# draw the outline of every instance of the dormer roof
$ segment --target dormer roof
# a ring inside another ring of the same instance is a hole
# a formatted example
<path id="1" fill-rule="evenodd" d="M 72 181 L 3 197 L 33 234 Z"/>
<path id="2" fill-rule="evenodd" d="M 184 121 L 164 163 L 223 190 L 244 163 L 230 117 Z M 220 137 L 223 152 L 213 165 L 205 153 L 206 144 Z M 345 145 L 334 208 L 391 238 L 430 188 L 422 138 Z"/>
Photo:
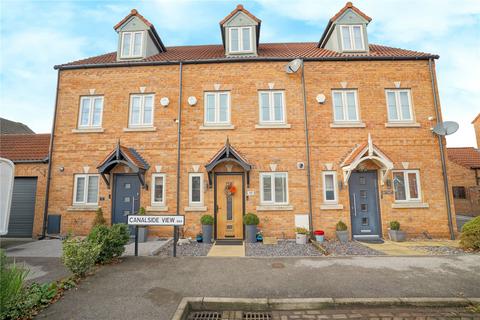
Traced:
<path id="1" fill-rule="evenodd" d="M 114 30 L 116 30 L 116 31 L 134 16 L 137 17 L 149 27 L 154 27 L 152 23 L 151 23 L 135 9 L 132 9 L 130 13 L 118 23 L 114 26 Z"/>
<path id="2" fill-rule="evenodd" d="M 236 8 L 221 21 L 220 22 L 219 24 L 222 26 L 226 23 L 238 12 L 242 12 L 244 13 L 253 20 L 259 24 L 261 23 L 261 20 L 259 19 L 243 7 L 243 5 L 239 4 Z"/>

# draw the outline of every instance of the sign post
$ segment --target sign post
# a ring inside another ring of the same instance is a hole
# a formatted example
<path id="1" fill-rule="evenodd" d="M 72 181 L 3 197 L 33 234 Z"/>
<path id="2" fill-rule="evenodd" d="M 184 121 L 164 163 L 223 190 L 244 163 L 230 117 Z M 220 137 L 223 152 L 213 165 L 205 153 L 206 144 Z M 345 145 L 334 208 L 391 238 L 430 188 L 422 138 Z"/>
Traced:
<path id="1" fill-rule="evenodd" d="M 141 226 L 174 226 L 175 228 L 179 226 L 183 226 L 185 223 L 185 215 L 168 215 L 170 216 L 164 215 L 155 216 L 139 215 L 129 215 L 127 220 L 129 225 L 135 226 L 135 256 L 138 256 L 138 227 Z"/>

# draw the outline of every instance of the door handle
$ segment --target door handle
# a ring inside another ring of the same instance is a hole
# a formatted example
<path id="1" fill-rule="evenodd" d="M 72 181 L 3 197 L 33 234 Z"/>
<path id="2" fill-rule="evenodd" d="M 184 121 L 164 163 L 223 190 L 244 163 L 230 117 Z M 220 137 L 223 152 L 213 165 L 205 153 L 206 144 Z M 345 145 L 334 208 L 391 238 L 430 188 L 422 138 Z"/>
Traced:
<path id="1" fill-rule="evenodd" d="M 356 209 L 356 196 L 354 192 L 353 194 L 353 206 L 354 216 L 356 217 L 357 214 Z"/>

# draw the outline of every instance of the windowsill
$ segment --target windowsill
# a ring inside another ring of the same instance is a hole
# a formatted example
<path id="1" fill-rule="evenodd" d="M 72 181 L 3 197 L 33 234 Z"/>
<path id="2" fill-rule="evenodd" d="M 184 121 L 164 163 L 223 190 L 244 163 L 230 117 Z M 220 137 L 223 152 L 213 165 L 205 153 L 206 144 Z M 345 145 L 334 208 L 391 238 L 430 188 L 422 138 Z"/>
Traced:
<path id="1" fill-rule="evenodd" d="M 256 209 L 258 211 L 291 211 L 294 209 L 293 205 L 259 205 L 261 206 L 257 206 Z"/>
<path id="2" fill-rule="evenodd" d="M 149 212 L 164 212 L 168 211 L 168 206 L 154 205 L 150 206 L 147 206 L 146 211 Z"/>
<path id="3" fill-rule="evenodd" d="M 365 128 L 366 126 L 367 125 L 363 122 L 333 122 L 335 123 L 331 123 L 330 126 L 332 128 Z"/>
<path id="4" fill-rule="evenodd" d="M 104 131 L 104 129 L 102 128 L 75 128 L 77 129 L 72 129 L 72 133 L 103 133 Z"/>
<path id="5" fill-rule="evenodd" d="M 413 127 L 417 128 L 421 127 L 420 123 L 404 122 L 406 123 L 398 122 L 388 122 L 390 123 L 385 123 L 385 127 L 399 128 L 408 127 Z"/>
<path id="6" fill-rule="evenodd" d="M 207 211 L 207 207 L 205 206 L 189 206 L 184 208 L 184 211 L 188 212 L 191 211 Z"/>
<path id="7" fill-rule="evenodd" d="M 257 129 L 278 129 L 291 128 L 291 125 L 289 124 L 282 124 L 284 123 L 279 124 L 275 124 L 271 123 L 273 124 L 256 124 L 255 127 Z"/>
<path id="8" fill-rule="evenodd" d="M 67 211 L 95 211 L 100 207 L 97 205 L 73 205 L 69 207 L 68 206 Z"/>
<path id="9" fill-rule="evenodd" d="M 341 210 L 343 209 L 343 205 L 339 204 L 334 204 L 324 203 L 320 205 L 320 209 L 323 210 Z"/>
<path id="10" fill-rule="evenodd" d="M 204 124 L 206 125 L 202 125 L 198 128 L 201 130 L 232 130 L 236 127 L 233 125 L 226 125 L 228 124 L 222 125 L 214 125 Z"/>
<path id="11" fill-rule="evenodd" d="M 428 203 L 418 202 L 398 202 L 392 204 L 392 208 L 399 209 L 401 209 L 406 208 L 404 209 L 413 208 L 429 208 L 429 204 Z"/>
<path id="12" fill-rule="evenodd" d="M 157 130 L 156 127 L 129 127 L 122 130 L 125 132 L 133 132 L 150 131 L 155 131 Z"/>

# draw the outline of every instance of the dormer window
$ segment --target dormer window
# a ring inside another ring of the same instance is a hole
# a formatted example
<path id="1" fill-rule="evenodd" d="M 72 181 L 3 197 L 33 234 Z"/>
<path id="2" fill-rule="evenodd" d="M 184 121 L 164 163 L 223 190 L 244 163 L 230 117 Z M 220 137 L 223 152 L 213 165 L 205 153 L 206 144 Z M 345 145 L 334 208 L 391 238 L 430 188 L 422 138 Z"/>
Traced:
<path id="1" fill-rule="evenodd" d="M 364 43 L 363 34 L 361 25 L 341 25 L 341 31 L 342 47 L 344 51 L 365 51 Z"/>
<path id="2" fill-rule="evenodd" d="M 230 49 L 230 53 L 239 53 L 252 52 L 252 46 L 253 48 L 252 39 L 252 35 L 253 27 L 233 27 L 229 29 Z"/>
<path id="3" fill-rule="evenodd" d="M 129 58 L 142 57 L 143 37 L 144 31 L 138 32 L 122 32 L 121 58 Z"/>

